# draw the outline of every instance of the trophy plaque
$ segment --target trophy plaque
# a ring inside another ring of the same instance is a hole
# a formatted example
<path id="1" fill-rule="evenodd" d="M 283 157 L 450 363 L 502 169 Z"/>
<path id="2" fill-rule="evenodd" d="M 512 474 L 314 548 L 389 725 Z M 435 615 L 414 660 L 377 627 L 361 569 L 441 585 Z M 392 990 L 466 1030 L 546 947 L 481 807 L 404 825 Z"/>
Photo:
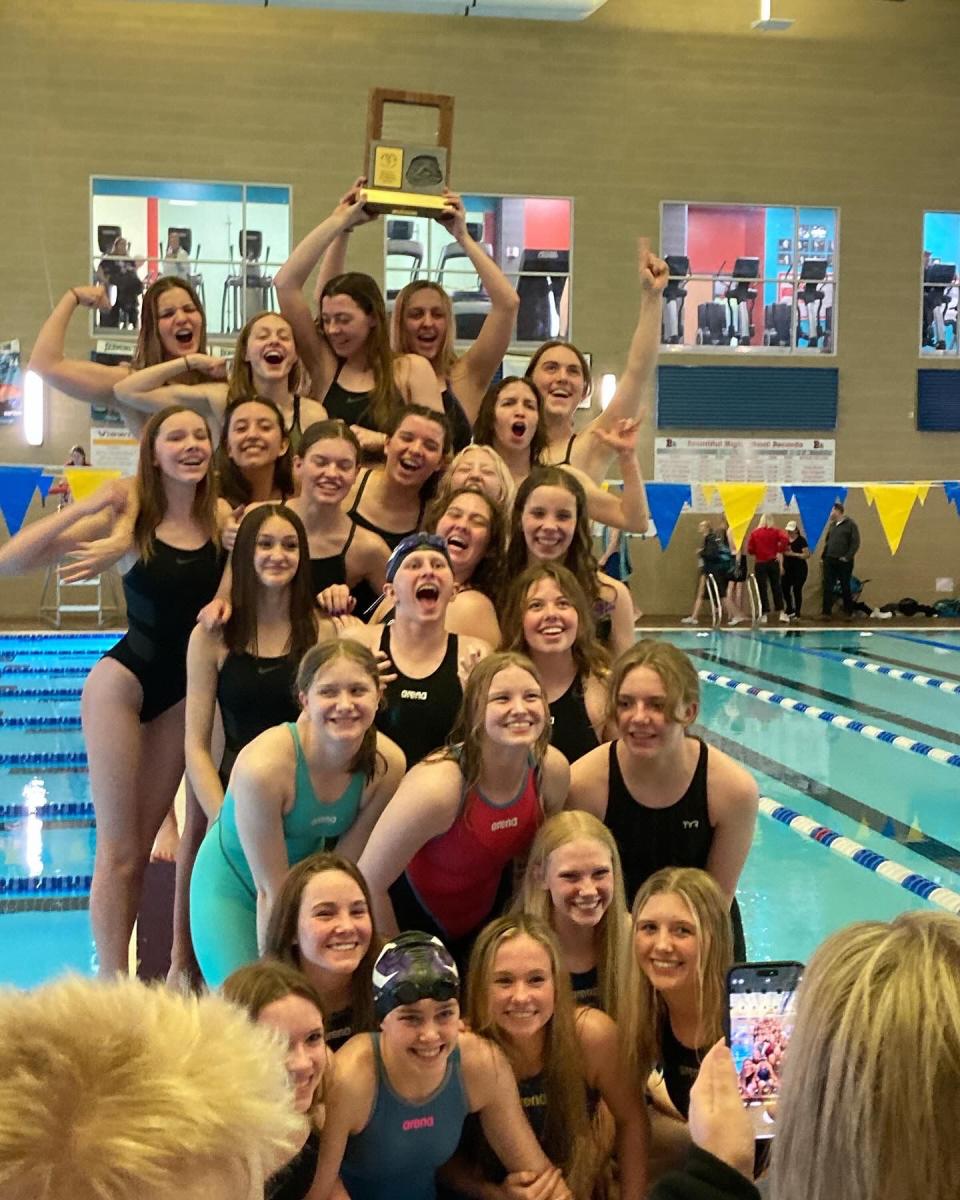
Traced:
<path id="1" fill-rule="evenodd" d="M 371 90 L 368 107 L 367 136 L 366 186 L 361 193 L 366 207 L 370 212 L 404 215 L 435 216 L 444 209 L 443 190 L 448 181 L 452 146 L 453 96 L 377 88 Z"/>

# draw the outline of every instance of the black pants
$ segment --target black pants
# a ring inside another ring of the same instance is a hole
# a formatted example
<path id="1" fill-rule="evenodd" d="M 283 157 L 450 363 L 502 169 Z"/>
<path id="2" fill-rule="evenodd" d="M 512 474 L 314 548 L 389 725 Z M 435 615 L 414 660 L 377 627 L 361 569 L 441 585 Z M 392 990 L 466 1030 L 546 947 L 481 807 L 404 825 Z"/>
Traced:
<path id="1" fill-rule="evenodd" d="M 845 614 L 849 616 L 854 611 L 850 583 L 853 567 L 853 561 L 825 556 L 822 561 L 823 577 L 822 614 L 826 616 L 831 614 L 835 598 L 836 585 L 839 584 Z"/>
<path id="2" fill-rule="evenodd" d="M 767 613 L 770 608 L 768 593 L 768 583 L 772 592 L 774 609 L 778 612 L 782 611 L 784 606 L 780 579 L 781 571 L 777 559 L 766 562 L 756 562 L 755 567 L 755 575 L 760 595 L 762 612 Z"/>
<path id="3" fill-rule="evenodd" d="M 807 577 L 807 568 L 804 562 L 802 572 L 786 568 L 782 578 L 782 584 L 786 608 L 789 615 L 800 616 L 802 605 L 803 590 Z"/>

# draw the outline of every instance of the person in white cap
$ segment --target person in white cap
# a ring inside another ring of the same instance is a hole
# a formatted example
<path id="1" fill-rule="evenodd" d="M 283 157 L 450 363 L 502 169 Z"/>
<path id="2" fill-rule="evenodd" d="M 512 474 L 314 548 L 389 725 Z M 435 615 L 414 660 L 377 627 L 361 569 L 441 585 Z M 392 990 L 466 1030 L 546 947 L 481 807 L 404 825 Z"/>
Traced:
<path id="1" fill-rule="evenodd" d="M 801 613 L 803 588 L 808 574 L 809 547 L 806 539 L 799 530 L 797 521 L 792 519 L 784 526 L 789 539 L 789 548 L 783 552 L 782 562 L 783 566 L 782 587 L 787 615 L 792 619 L 798 619 Z"/>

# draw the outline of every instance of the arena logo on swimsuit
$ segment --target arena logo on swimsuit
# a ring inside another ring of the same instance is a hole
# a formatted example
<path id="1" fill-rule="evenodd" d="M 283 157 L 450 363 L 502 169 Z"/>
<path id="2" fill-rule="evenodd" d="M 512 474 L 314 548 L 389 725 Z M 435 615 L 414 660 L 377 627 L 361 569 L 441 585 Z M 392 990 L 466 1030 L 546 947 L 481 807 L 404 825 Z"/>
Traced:
<path id="1" fill-rule="evenodd" d="M 425 1128 L 434 1128 L 434 1116 L 429 1116 L 407 1119 L 402 1122 L 402 1131 L 406 1132 L 413 1131 Z"/>
<path id="2" fill-rule="evenodd" d="M 514 817 L 490 823 L 490 832 L 495 832 L 510 828 L 518 827 L 519 821 L 518 817 Z"/>
<path id="3" fill-rule="evenodd" d="M 332 825 L 336 824 L 338 819 L 335 814 L 323 814 L 312 818 L 310 822 L 311 826 L 322 825 Z"/>
<path id="4" fill-rule="evenodd" d="M 428 700 L 428 694 L 426 691 L 422 691 L 409 689 L 402 689 L 400 694 L 402 699 L 424 700 Z"/>

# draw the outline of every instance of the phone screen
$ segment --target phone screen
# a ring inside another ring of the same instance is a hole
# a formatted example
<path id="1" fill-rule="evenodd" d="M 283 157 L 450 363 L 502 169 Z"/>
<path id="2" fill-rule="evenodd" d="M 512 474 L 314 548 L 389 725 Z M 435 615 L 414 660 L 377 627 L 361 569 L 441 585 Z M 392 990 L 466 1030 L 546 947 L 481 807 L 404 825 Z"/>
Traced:
<path id="1" fill-rule="evenodd" d="M 796 990 L 802 976 L 803 966 L 796 962 L 746 964 L 734 967 L 728 974 L 729 1041 L 737 1072 L 740 1095 L 751 1116 L 756 1137 L 769 1138 L 775 1134 L 775 1123 L 772 1107 L 779 1095 L 781 1075 L 789 1041 L 793 1030 Z"/>

